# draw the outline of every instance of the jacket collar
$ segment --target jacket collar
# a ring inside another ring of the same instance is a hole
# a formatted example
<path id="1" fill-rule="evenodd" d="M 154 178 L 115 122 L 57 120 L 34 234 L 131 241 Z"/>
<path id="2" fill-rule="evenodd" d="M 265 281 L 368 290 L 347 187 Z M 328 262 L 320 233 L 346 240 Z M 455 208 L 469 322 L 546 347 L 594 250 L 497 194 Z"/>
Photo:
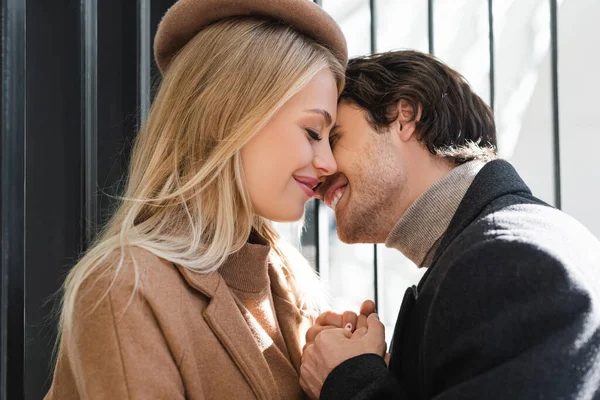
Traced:
<path id="1" fill-rule="evenodd" d="M 509 163 L 499 159 L 488 162 L 477 175 L 469 188 L 455 213 L 435 255 L 432 263 L 432 267 L 457 236 L 461 233 L 482 213 L 486 206 L 499 197 L 514 193 L 522 193 L 531 196 L 531 191 L 521 178 L 513 166 Z M 432 268 L 429 268 L 419 284 L 420 289 Z"/>

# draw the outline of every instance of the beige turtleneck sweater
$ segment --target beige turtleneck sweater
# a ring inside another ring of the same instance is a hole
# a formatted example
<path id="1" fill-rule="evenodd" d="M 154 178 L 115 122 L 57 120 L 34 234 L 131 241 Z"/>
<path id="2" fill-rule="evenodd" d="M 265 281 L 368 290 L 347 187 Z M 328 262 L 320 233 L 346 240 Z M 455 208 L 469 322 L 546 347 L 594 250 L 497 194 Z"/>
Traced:
<path id="1" fill-rule="evenodd" d="M 458 207 L 471 184 L 486 162 L 481 160 L 473 160 L 455 168 L 443 178 L 434 184 L 413 203 L 399 220 L 391 231 L 386 240 L 386 247 L 395 248 L 420 267 L 429 267 L 431 263 L 442 238 L 448 227 Z"/>
<path id="2" fill-rule="evenodd" d="M 284 316 L 276 314 L 268 269 L 269 264 L 268 259 L 270 248 L 262 238 L 251 238 L 254 243 L 249 243 L 240 251 L 231 256 L 230 261 L 219 270 L 227 285 L 230 289 L 249 327 L 269 366 L 279 390 L 279 399 L 304 399 L 304 395 L 299 383 L 298 373 L 292 364 L 290 355 L 278 323 L 278 318 L 285 318 L 296 319 L 295 315 Z"/>

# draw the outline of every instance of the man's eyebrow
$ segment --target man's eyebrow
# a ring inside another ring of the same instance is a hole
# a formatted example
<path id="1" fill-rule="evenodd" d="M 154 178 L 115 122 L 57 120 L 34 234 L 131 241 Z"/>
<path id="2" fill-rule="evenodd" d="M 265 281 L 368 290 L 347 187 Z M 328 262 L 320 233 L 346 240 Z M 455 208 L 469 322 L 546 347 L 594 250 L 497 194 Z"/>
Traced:
<path id="1" fill-rule="evenodd" d="M 329 112 L 323 109 L 308 109 L 310 110 L 305 110 L 306 112 L 315 113 L 323 116 L 325 120 L 326 124 L 326 126 L 330 126 L 332 124 L 333 120 L 333 119 Z"/>

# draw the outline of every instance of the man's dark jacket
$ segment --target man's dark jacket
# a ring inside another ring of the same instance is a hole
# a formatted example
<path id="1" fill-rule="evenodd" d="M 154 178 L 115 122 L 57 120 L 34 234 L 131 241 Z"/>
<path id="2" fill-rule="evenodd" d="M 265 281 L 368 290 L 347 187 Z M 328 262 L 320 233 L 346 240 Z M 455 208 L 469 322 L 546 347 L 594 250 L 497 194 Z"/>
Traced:
<path id="1" fill-rule="evenodd" d="M 355 357 L 336 367 L 326 380 L 321 393 L 322 399 L 600 399 L 600 242 L 578 222 L 534 197 L 511 165 L 503 160 L 489 162 L 478 174 L 467 192 L 442 240 L 431 267 L 416 288 L 410 288 L 405 294 L 393 336 L 389 370 L 381 357 L 372 354 Z"/>

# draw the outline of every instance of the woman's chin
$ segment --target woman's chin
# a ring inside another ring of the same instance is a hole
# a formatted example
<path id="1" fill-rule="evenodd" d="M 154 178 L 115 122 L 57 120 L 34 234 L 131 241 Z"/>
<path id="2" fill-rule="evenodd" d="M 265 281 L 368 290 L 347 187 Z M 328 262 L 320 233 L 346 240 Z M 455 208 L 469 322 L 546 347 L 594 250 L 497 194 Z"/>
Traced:
<path id="1" fill-rule="evenodd" d="M 266 218 L 274 222 L 283 223 L 292 223 L 300 221 L 304 216 L 304 205 L 295 209 L 291 209 L 283 210 L 275 215 L 270 216 Z"/>

